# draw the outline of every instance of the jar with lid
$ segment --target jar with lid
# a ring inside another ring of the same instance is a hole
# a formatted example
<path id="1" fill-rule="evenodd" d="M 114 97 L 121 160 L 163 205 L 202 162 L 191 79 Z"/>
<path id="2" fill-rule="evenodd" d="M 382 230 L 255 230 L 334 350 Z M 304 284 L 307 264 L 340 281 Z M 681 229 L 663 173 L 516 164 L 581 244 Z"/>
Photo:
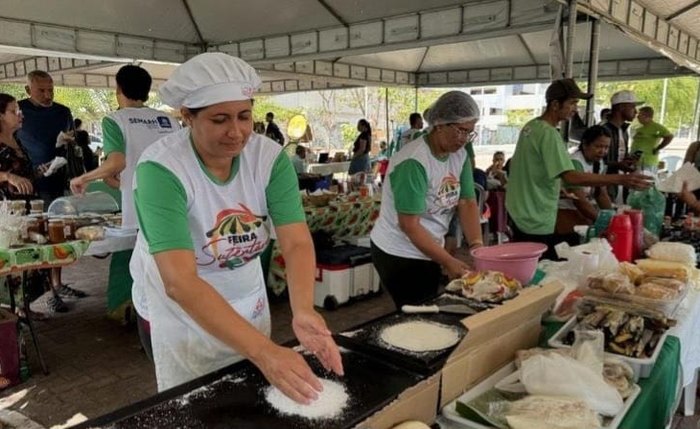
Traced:
<path id="1" fill-rule="evenodd" d="M 48 225 L 48 229 L 49 241 L 54 244 L 61 243 L 65 242 L 65 235 L 64 231 L 65 225 L 63 219 L 50 219 Z"/>
<path id="2" fill-rule="evenodd" d="M 76 222 L 76 216 L 63 216 L 64 226 L 64 235 L 66 240 L 71 240 L 75 238 Z"/>

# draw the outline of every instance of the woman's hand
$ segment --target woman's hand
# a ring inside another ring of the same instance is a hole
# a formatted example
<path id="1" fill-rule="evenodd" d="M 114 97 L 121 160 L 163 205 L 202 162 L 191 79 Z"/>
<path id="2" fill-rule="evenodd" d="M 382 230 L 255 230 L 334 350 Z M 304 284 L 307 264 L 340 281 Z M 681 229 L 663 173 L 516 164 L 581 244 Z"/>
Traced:
<path id="1" fill-rule="evenodd" d="M 471 269 L 467 263 L 460 260 L 456 258 L 452 258 L 452 259 L 449 263 L 445 265 L 445 269 L 449 278 L 449 279 L 453 279 L 462 277 L 462 276 Z"/>
<path id="2" fill-rule="evenodd" d="M 687 182 L 683 182 L 682 190 L 678 195 L 681 200 L 692 209 L 697 203 L 697 199 L 695 195 L 690 191 L 689 191 Z"/>
<path id="3" fill-rule="evenodd" d="M 51 164 L 51 162 L 47 162 L 47 163 L 41 164 L 35 168 L 38 175 L 43 176 L 49 168 Z"/>
<path id="4" fill-rule="evenodd" d="M 85 192 L 87 187 L 87 182 L 84 180 L 84 176 L 74 177 L 70 182 L 70 188 L 73 194 L 78 195 L 84 195 Z"/>
<path id="5" fill-rule="evenodd" d="M 252 360 L 270 383 L 296 402 L 308 405 L 311 401 L 318 398 L 318 392 L 322 391 L 322 385 L 302 356 L 294 350 L 280 346 L 268 341 Z"/>
<path id="6" fill-rule="evenodd" d="M 24 195 L 29 195 L 33 193 L 33 187 L 31 181 L 23 177 L 10 173 L 6 173 L 6 180 L 10 185 L 16 189 L 17 194 Z"/>
<path id="7" fill-rule="evenodd" d="M 306 349 L 317 357 L 326 370 L 332 371 L 341 376 L 344 374 L 341 356 L 337 346 L 334 341 L 322 317 L 315 310 L 310 310 L 302 312 L 295 312 L 292 324 L 293 329 L 297 338 Z"/>

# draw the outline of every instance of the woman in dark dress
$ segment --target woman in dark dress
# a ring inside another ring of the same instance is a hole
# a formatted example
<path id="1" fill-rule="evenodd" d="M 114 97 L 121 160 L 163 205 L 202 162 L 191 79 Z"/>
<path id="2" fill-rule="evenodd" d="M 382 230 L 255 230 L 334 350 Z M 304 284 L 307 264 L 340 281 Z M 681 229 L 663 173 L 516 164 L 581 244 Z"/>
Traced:
<path id="1" fill-rule="evenodd" d="M 9 199 L 16 200 L 29 198 L 33 193 L 32 180 L 35 176 L 34 170 L 27 154 L 15 137 L 15 132 L 20 128 L 22 121 L 21 112 L 15 98 L 8 94 L 0 93 L 0 199 Z"/>
<path id="2" fill-rule="evenodd" d="M 369 153 L 371 149 L 371 127 L 368 121 L 364 119 L 360 119 L 357 125 L 357 129 L 360 133 L 353 144 L 352 157 L 348 172 L 349 176 L 361 172 L 369 173 L 370 169 L 370 164 Z"/>

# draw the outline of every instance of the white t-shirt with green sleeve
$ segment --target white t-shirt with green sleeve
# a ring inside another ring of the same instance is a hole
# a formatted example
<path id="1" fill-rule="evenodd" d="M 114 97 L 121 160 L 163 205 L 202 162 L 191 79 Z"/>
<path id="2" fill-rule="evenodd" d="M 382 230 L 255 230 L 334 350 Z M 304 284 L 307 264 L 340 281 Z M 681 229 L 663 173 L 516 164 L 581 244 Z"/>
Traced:
<path id="1" fill-rule="evenodd" d="M 120 175 L 120 187 L 122 198 L 122 229 L 136 229 L 138 226 L 133 199 L 132 185 L 134 172 L 137 163 L 144 150 L 159 139 L 181 128 L 177 120 L 163 112 L 146 107 L 123 108 L 106 116 L 102 121 L 103 141 L 103 148 L 105 156 L 115 152 L 124 153 L 126 163 L 124 171 Z"/>
<path id="2" fill-rule="evenodd" d="M 421 252 L 398 226 L 398 214 L 418 215 L 420 224 L 433 236 L 434 240 L 442 246 L 459 199 L 475 199 L 475 193 L 472 170 L 467 151 L 461 150 L 450 154 L 443 159 L 436 158 L 431 152 L 425 136 L 421 136 L 405 146 L 391 158 L 382 195 L 380 215 L 371 233 L 371 241 L 386 253 L 396 256 L 415 259 L 429 260 L 430 258 Z"/>
<path id="3" fill-rule="evenodd" d="M 528 122 L 521 131 L 511 163 L 506 200 L 506 206 L 508 213 L 519 229 L 525 233 L 536 235 L 546 235 L 554 233 L 561 183 L 560 175 L 565 172 L 575 170 L 558 130 L 543 120 L 537 118 Z"/>
<path id="4" fill-rule="evenodd" d="M 259 257 L 269 242 L 272 223 L 278 226 L 305 221 L 296 175 L 288 156 L 277 143 L 264 136 L 252 133 L 241 154 L 233 160 L 231 176 L 223 182 L 211 175 L 202 163 L 194 149 L 189 129 L 184 129 L 159 141 L 144 152 L 137 166 L 134 184 L 135 199 L 140 228 L 130 267 L 134 282 L 132 294 L 135 307 L 143 317 L 148 318 L 148 305 L 144 288 L 151 288 L 159 296 L 168 301 L 152 254 L 177 249 L 189 249 L 195 252 L 198 275 L 213 286 L 228 301 L 236 301 L 253 293 L 264 283 Z"/>

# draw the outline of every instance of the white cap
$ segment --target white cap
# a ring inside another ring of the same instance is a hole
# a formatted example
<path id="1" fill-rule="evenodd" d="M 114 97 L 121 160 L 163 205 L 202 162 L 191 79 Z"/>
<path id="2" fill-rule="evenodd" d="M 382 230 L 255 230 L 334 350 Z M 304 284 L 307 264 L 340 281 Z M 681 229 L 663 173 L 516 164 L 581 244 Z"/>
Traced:
<path id="1" fill-rule="evenodd" d="M 615 93 L 611 98 L 611 106 L 618 104 L 627 103 L 631 103 L 637 105 L 641 105 L 645 102 L 637 99 L 636 95 L 632 91 L 628 90 L 623 90 Z"/>
<path id="2" fill-rule="evenodd" d="M 169 78 L 159 89 L 159 95 L 162 101 L 171 107 L 177 109 L 181 107 L 198 108 L 229 101 L 238 101 L 251 99 L 262 82 L 256 71 L 247 63 L 239 58 L 218 52 L 211 52 L 198 55 L 177 67 Z"/>

